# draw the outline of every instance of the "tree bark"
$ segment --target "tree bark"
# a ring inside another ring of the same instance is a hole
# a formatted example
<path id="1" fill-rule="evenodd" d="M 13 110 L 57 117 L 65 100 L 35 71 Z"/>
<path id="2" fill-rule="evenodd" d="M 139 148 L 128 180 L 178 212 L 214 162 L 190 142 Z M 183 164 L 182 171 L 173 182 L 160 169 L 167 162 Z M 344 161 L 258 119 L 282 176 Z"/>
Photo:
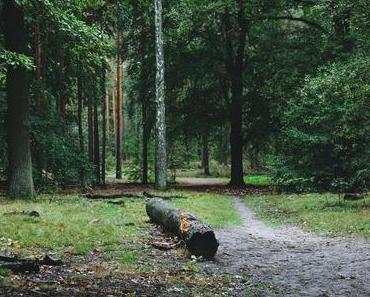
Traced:
<path id="1" fill-rule="evenodd" d="M 198 256 L 202 256 L 206 258 L 213 258 L 217 251 L 219 244 L 212 229 L 207 225 L 203 223 L 191 214 L 169 206 L 160 199 L 150 199 L 146 205 L 146 211 L 151 220 L 155 223 L 162 225 L 166 231 L 170 232 L 180 237 L 185 243 L 187 248 L 192 255 Z"/>
<path id="2" fill-rule="evenodd" d="M 113 125 L 114 139 L 116 139 L 117 130 L 116 127 L 117 127 L 116 124 L 117 114 L 116 109 L 115 88 L 114 68 L 114 63 L 112 61 L 111 68 L 111 87 L 112 105 L 112 111 Z"/>
<path id="3" fill-rule="evenodd" d="M 143 130 L 142 145 L 142 183 L 144 184 L 148 184 L 148 147 L 149 137 L 147 111 L 147 107 L 146 104 L 148 103 L 143 101 L 142 106 L 142 126 Z"/>
<path id="4" fill-rule="evenodd" d="M 208 176 L 210 176 L 209 161 L 209 151 L 208 140 L 208 136 L 205 132 L 203 136 L 202 134 L 202 165 L 204 170 L 204 174 Z"/>
<path id="5" fill-rule="evenodd" d="M 167 160 L 166 137 L 165 108 L 165 67 L 163 45 L 162 18 L 162 0 L 155 0 L 155 22 L 156 44 L 156 64 L 157 68 L 156 79 L 156 172 L 156 188 L 164 191 L 167 187 Z"/>
<path id="6" fill-rule="evenodd" d="M 83 118 L 82 120 L 83 110 L 83 100 L 82 87 L 82 83 L 81 78 L 77 78 L 77 86 L 78 106 L 78 126 L 79 144 L 80 152 L 81 156 L 83 156 L 85 151 L 84 146 L 83 124 Z M 80 181 L 81 185 L 84 185 L 84 170 L 82 167 L 79 169 Z"/>
<path id="7" fill-rule="evenodd" d="M 98 109 L 98 106 L 96 98 L 94 98 L 94 109 L 93 107 L 94 112 L 93 119 L 94 117 L 93 123 L 94 121 L 94 162 L 95 168 L 96 184 L 100 185 L 101 180 L 100 163 L 100 148 L 99 129 Z"/>
<path id="8" fill-rule="evenodd" d="M 93 116 L 94 110 L 94 104 L 92 96 L 92 94 L 89 94 L 88 101 L 88 145 L 89 159 L 92 164 L 94 164 L 94 114 Z"/>
<path id="9" fill-rule="evenodd" d="M 120 50 L 122 41 L 122 31 L 118 29 L 117 36 L 117 46 L 118 50 L 117 57 L 117 98 L 116 111 L 117 109 L 116 118 L 116 179 L 122 179 L 122 61 L 121 54 Z"/>
<path id="10" fill-rule="evenodd" d="M 237 20 L 239 28 L 238 28 L 236 37 L 237 41 L 236 49 L 234 49 L 233 42 L 230 36 L 231 32 L 233 32 L 230 20 L 230 15 L 227 9 L 225 13 L 225 20 L 226 51 L 227 53 L 226 66 L 231 82 L 231 98 L 230 115 L 231 131 L 230 136 L 231 158 L 231 179 L 229 184 L 233 186 L 244 186 L 243 165 L 243 151 L 242 128 L 243 89 L 242 81 L 245 62 L 245 55 L 247 26 L 244 13 L 244 0 L 238 0 L 238 9 Z"/>
<path id="11" fill-rule="evenodd" d="M 29 86 L 28 74 L 25 68 L 17 66 L 16 67 L 8 66 L 6 79 L 7 109 L 8 155 L 8 192 L 10 197 L 29 197 L 35 195 L 32 173 L 32 166 L 29 129 L 30 125 L 29 108 L 30 108 L 28 92 Z M 10 0 L 3 3 L 4 36 L 6 49 L 19 54 L 26 54 L 27 48 L 27 32 L 24 20 L 24 13 L 14 0 Z"/>
<path id="12" fill-rule="evenodd" d="M 107 116 L 108 104 L 107 100 L 106 83 L 106 67 L 104 61 L 103 62 L 102 70 L 101 85 L 101 93 L 103 102 L 102 117 L 103 115 L 102 140 L 102 155 L 101 176 L 101 180 L 104 187 L 106 184 L 106 157 L 107 135 L 107 128 L 108 124 L 109 114 L 109 112 Z"/>
<path id="13" fill-rule="evenodd" d="M 232 91 L 231 114 L 231 131 L 230 135 L 231 155 L 231 176 L 230 185 L 235 186 L 240 186 L 244 185 L 243 162 L 243 152 L 242 129 L 242 84 L 238 73 L 233 79 L 232 84 Z"/>

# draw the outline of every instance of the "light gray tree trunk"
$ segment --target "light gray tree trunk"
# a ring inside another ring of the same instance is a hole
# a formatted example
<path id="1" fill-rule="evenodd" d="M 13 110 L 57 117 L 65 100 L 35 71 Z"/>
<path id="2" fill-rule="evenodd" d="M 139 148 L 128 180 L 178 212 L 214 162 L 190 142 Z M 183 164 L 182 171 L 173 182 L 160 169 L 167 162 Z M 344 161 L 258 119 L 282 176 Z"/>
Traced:
<path id="1" fill-rule="evenodd" d="M 163 190 L 167 188 L 167 163 L 166 140 L 165 106 L 165 84 L 164 77 L 165 69 L 164 60 L 163 43 L 162 20 L 162 0 L 155 0 L 155 14 L 156 48 L 156 63 L 157 67 L 156 80 L 156 188 Z"/>

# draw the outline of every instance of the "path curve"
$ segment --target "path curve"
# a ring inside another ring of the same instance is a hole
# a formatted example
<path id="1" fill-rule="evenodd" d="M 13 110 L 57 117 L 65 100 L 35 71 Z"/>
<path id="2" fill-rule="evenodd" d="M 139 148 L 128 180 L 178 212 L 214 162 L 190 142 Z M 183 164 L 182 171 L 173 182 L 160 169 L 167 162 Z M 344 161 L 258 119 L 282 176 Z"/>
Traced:
<path id="1" fill-rule="evenodd" d="M 255 282 L 268 284 L 269 289 L 260 296 L 295 296 L 299 297 L 310 296 L 351 296 L 366 297 L 370 296 L 370 243 L 364 240 L 320 237 L 291 226 L 285 226 L 278 229 L 273 229 L 265 225 L 239 198 L 235 198 L 235 204 L 242 218 L 243 222 L 241 226 L 222 229 L 215 231 L 220 243 L 220 247 L 216 261 L 212 263 L 205 263 L 204 269 L 213 273 L 217 272 L 237 274 L 245 270 Z"/>

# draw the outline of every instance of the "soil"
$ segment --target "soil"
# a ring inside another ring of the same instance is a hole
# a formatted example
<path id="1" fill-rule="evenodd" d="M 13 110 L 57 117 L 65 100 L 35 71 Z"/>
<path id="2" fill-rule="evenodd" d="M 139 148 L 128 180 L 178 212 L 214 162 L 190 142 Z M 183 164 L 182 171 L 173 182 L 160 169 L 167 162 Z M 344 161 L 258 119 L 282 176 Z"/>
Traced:
<path id="1" fill-rule="evenodd" d="M 244 221 L 241 226 L 217 230 L 217 237 L 220 242 L 219 255 L 214 263 L 205 263 L 202 268 L 211 273 L 226 273 L 235 274 L 242 271 L 249 274 L 254 282 L 258 282 L 265 287 L 259 296 L 343 296 L 370 296 L 370 243 L 360 239 L 352 239 L 319 237 L 293 226 L 286 226 L 276 229 L 267 226 L 249 209 L 242 202 L 239 198 L 235 198 L 235 203 Z"/>

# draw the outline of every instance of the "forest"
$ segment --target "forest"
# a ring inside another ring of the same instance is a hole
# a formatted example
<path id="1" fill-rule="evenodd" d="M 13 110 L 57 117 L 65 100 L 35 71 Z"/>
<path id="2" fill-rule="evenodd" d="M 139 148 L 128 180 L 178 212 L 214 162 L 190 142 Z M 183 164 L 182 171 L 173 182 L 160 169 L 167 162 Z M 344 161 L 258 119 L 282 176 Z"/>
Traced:
<path id="1" fill-rule="evenodd" d="M 370 8 L 370 0 L 152 0 L 0 0 L 0 296 L 361 296 L 369 296 L 370 238 Z"/>

